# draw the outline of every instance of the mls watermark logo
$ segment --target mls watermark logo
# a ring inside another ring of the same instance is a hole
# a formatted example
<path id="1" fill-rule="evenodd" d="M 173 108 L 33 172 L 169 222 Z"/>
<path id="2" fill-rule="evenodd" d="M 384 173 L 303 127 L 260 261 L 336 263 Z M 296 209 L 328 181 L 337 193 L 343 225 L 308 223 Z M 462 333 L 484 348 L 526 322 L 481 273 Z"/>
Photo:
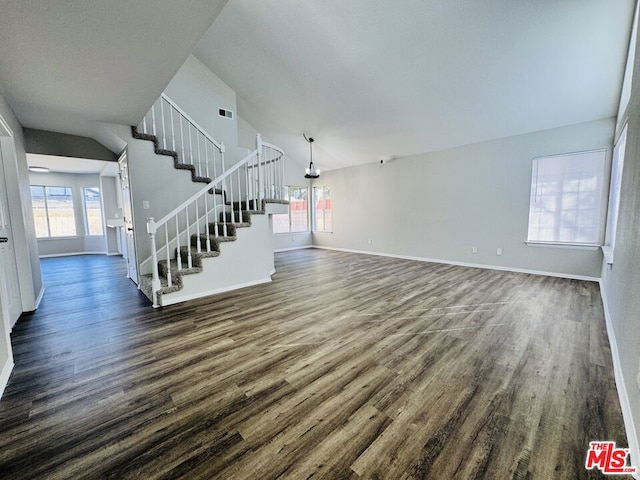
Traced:
<path id="1" fill-rule="evenodd" d="M 635 474 L 638 468 L 627 465 L 627 458 L 629 455 L 629 449 L 625 448 L 616 448 L 615 442 L 590 441 L 584 468 L 588 470 L 599 469 L 604 475 Z"/>

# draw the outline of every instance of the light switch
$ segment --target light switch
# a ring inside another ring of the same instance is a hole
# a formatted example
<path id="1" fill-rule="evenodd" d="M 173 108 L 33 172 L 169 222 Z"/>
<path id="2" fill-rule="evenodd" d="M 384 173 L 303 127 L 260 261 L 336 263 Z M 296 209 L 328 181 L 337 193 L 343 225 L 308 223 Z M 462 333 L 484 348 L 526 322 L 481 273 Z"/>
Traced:
<path id="1" fill-rule="evenodd" d="M 150 202 L 147 200 L 143 200 L 142 204 L 143 208 L 143 209 L 147 210 L 150 209 Z"/>

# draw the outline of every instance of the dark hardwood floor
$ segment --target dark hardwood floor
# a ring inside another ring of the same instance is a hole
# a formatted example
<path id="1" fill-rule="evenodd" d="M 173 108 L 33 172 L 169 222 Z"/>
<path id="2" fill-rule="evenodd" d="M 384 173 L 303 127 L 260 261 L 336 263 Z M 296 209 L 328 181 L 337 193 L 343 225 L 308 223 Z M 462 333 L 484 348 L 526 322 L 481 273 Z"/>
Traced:
<path id="1" fill-rule="evenodd" d="M 119 257 L 80 257 L 42 260 L 46 293 L 38 312 L 19 321 L 12 334 L 16 366 L 0 404 L 0 479 L 125 479 L 132 478 L 309 479 L 561 479 L 604 478 L 583 468 L 589 440 L 614 440 L 622 447 L 626 443 L 597 283 L 316 250 L 277 253 L 274 282 L 155 311 L 125 275 L 125 265 Z"/>

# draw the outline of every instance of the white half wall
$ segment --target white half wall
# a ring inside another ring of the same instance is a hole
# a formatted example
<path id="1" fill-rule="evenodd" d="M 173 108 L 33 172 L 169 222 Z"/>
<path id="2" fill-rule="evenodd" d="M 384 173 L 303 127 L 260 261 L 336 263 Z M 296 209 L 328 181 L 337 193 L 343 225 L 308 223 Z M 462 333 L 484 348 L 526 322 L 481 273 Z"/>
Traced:
<path id="1" fill-rule="evenodd" d="M 616 120 L 612 118 L 587 123 L 511 137 L 393 160 L 383 165 L 377 160 L 369 164 L 324 172 L 314 185 L 330 185 L 333 210 L 333 233 L 313 234 L 313 244 L 319 246 L 391 254 L 497 267 L 539 271 L 583 277 L 599 278 L 602 258 L 600 250 L 541 247 L 529 247 L 524 243 L 527 239 L 532 160 L 536 156 L 601 148 L 606 148 L 609 162 Z M 478 253 L 472 254 L 472 247 L 477 247 Z M 498 248 L 502 249 L 502 256 L 496 254 Z"/>

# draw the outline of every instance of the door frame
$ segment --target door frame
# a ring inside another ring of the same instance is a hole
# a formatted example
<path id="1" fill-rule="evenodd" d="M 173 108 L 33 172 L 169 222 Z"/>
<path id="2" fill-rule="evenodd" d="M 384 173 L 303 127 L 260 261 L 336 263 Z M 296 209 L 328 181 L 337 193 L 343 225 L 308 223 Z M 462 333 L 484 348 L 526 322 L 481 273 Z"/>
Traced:
<path id="1" fill-rule="evenodd" d="M 140 277 L 135 237 L 136 233 L 133 229 L 135 224 L 134 218 L 133 203 L 131 196 L 130 182 L 129 180 L 128 151 L 125 146 L 118 159 L 119 169 L 120 189 L 119 193 L 123 214 L 124 225 L 122 229 L 123 234 L 122 239 L 124 243 L 123 248 L 127 253 L 126 257 L 127 261 L 127 276 L 140 288 L 139 275 Z M 122 175 L 122 165 L 125 164 L 127 172 L 125 179 Z M 131 238 L 131 242 L 129 242 L 128 223 L 132 229 Z M 135 269 L 134 273 L 135 279 L 132 275 L 131 262 Z M 131 218 L 126 218 L 129 211 Z M 125 190 L 128 190 L 128 195 L 125 195 Z"/>
<path id="2" fill-rule="evenodd" d="M 10 200 L 12 196 L 9 190 L 9 181 L 7 177 L 7 164 L 14 163 L 17 167 L 17 158 L 15 146 L 15 136 L 13 131 L 4 118 L 0 114 L 0 160 L 3 164 L 5 185 L 3 185 L 7 192 L 8 202 L 6 206 L 6 213 L 9 217 L 9 223 L 11 228 L 8 234 L 11 245 L 18 283 L 16 292 L 18 296 L 17 300 L 21 312 L 28 311 L 25 304 L 27 297 L 24 288 L 24 282 L 23 275 L 18 258 L 18 250 L 19 246 L 16 240 L 16 235 L 15 231 L 16 227 L 15 213 L 12 212 L 13 207 Z M 13 326 L 8 317 L 4 315 L 6 311 L 2 313 L 10 332 Z M 2 308 L 7 309 L 6 297 Z"/>

